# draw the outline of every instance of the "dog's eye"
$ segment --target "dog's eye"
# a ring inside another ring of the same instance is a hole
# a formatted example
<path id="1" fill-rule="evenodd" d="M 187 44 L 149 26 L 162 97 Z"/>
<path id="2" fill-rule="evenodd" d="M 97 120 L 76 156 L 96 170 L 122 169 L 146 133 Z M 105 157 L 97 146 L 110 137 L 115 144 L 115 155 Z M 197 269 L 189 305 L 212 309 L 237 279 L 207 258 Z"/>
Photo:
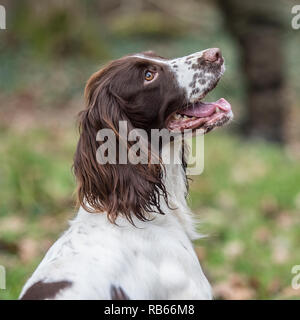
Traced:
<path id="1" fill-rule="evenodd" d="M 146 70 L 145 73 L 145 79 L 146 81 L 150 81 L 154 79 L 154 73 L 148 70 Z"/>

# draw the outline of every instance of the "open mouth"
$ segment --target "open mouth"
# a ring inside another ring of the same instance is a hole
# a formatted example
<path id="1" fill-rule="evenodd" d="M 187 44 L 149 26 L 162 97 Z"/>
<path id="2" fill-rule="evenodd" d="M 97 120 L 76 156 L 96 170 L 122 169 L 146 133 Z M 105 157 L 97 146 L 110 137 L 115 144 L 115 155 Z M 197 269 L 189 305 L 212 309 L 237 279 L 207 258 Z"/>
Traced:
<path id="1" fill-rule="evenodd" d="M 222 126 L 230 120 L 233 116 L 230 103 L 223 98 L 222 98 L 214 102 L 205 102 L 199 101 L 195 103 L 189 105 L 188 107 L 173 114 L 169 119 L 167 127 L 171 131 L 182 132 L 180 131 L 191 129 L 203 129 L 204 133 L 207 133 L 216 127 Z"/>

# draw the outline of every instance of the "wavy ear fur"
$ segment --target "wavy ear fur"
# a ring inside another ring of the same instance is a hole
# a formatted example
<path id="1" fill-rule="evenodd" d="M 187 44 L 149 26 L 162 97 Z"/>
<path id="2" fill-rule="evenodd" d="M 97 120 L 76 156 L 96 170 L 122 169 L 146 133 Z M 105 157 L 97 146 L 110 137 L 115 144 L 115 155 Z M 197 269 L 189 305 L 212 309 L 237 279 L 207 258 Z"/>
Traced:
<path id="1" fill-rule="evenodd" d="M 108 67 L 97 72 L 91 77 L 86 86 L 85 95 L 87 102 L 87 107 L 79 115 L 79 123 L 80 137 L 75 155 L 73 168 L 78 184 L 77 191 L 78 203 L 82 206 L 89 212 L 99 213 L 106 212 L 110 221 L 114 223 L 119 215 L 124 215 L 132 224 L 134 216 L 143 221 L 150 219 L 149 213 L 154 212 L 163 213 L 160 207 L 160 196 L 161 194 L 168 204 L 167 193 L 164 185 L 162 181 L 162 168 L 160 164 L 106 164 L 102 165 L 97 162 L 96 155 L 97 150 L 102 143 L 96 140 L 97 132 L 101 129 L 110 128 L 117 134 L 119 130 L 119 121 L 127 121 L 128 126 L 128 130 L 134 129 L 123 111 L 127 103 L 111 91 L 109 73 L 109 67 Z M 117 138 L 117 151 L 118 149 L 118 143 L 127 139 L 116 134 Z"/>

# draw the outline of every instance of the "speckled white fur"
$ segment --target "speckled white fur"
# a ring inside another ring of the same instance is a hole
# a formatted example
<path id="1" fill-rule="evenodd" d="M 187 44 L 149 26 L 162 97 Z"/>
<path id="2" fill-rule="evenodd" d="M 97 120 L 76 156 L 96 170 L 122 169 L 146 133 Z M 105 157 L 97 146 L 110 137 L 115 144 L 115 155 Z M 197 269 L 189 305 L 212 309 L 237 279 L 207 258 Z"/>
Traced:
<path id="1" fill-rule="evenodd" d="M 162 64 L 168 65 L 174 73 L 177 81 L 180 88 L 182 88 L 186 91 L 186 95 L 189 102 L 192 103 L 198 100 L 206 91 L 211 85 L 211 81 L 215 82 L 216 76 L 220 78 L 225 71 L 225 64 L 223 63 L 220 70 L 219 74 L 208 69 L 200 71 L 203 74 L 199 75 L 199 71 L 200 70 L 193 70 L 193 65 L 197 65 L 197 60 L 202 57 L 205 51 L 210 50 L 208 49 L 201 51 L 197 52 L 190 55 L 169 60 L 168 59 L 150 58 L 147 56 L 140 54 L 132 56 L 141 58 Z M 202 79 L 204 84 L 197 82 L 197 92 L 194 92 L 191 84 L 193 83 L 195 74 L 197 74 L 198 76 L 197 80 Z"/>

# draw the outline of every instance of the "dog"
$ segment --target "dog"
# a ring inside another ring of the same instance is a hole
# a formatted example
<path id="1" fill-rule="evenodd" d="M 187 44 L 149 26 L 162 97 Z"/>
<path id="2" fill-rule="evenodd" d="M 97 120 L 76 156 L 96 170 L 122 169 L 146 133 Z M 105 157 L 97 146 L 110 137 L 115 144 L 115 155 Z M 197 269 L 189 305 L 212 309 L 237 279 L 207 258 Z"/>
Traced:
<path id="1" fill-rule="evenodd" d="M 73 168 L 77 181 L 77 196 L 79 204 L 79 212 L 66 232 L 56 241 L 25 285 L 19 299 L 108 299 L 117 300 L 140 299 L 212 299 L 212 289 L 202 270 L 191 241 L 198 238 L 192 213 L 187 204 L 188 185 L 186 174 L 186 161 L 181 144 L 175 142 L 169 143 L 179 164 L 165 163 L 160 155 L 158 163 L 99 164 L 97 160 L 97 150 L 104 142 L 96 139 L 99 130 L 108 129 L 115 133 L 117 146 L 125 143 L 128 149 L 131 145 L 119 131 L 120 121 L 126 122 L 129 130 L 141 129 L 148 133 L 152 130 L 160 129 L 180 133 L 187 130 L 204 134 L 230 121 L 234 117 L 230 105 L 223 97 L 215 102 L 202 102 L 205 95 L 214 88 L 225 71 L 224 62 L 220 49 L 213 48 L 175 59 L 166 59 L 150 51 L 126 56 L 112 62 L 91 76 L 85 87 L 86 107 L 79 115 L 80 136 L 75 155 Z"/>

